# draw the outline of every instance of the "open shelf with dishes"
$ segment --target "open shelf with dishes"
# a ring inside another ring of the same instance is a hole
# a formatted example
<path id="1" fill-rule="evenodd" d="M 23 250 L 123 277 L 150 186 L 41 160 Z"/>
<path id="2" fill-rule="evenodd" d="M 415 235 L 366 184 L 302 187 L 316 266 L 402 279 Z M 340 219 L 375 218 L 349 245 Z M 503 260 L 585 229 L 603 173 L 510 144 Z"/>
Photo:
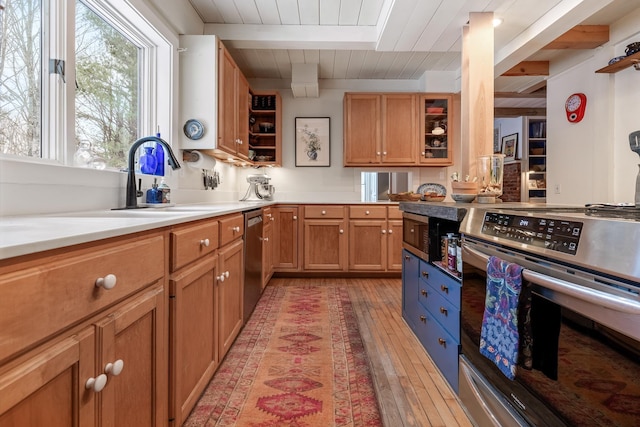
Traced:
<path id="1" fill-rule="evenodd" d="M 249 158 L 257 165 L 270 165 L 281 166 L 281 98 L 277 92 L 259 92 L 255 91 L 251 93 L 251 100 L 249 114 Z"/>
<path id="2" fill-rule="evenodd" d="M 419 97 L 421 118 L 421 147 L 420 164 L 425 165 L 444 166 L 453 164 L 451 128 L 448 125 L 453 122 L 452 116 L 453 102 L 453 96 L 446 94 L 424 94 Z"/>

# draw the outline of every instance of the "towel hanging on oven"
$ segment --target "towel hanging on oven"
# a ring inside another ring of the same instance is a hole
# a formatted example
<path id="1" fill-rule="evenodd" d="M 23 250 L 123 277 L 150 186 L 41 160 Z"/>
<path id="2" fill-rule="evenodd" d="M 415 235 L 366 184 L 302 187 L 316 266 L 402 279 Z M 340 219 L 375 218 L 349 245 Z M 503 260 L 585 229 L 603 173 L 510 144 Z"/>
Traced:
<path id="1" fill-rule="evenodd" d="M 489 260 L 487 266 L 487 276 L 485 306 L 482 325 L 480 343 L 480 352 L 494 363 L 507 378 L 514 379 L 518 362 L 520 339 L 518 327 L 518 319 L 519 299 L 522 286 L 522 267 L 516 264 L 505 261 L 493 256 Z"/>

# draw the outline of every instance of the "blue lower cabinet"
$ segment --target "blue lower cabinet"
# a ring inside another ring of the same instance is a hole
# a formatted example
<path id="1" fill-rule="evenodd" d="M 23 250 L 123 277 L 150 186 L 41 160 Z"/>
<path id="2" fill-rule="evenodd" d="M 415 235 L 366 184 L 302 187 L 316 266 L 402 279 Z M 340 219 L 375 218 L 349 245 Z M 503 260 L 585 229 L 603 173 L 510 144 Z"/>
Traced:
<path id="1" fill-rule="evenodd" d="M 403 271 L 403 315 L 417 337 L 452 388 L 457 394 L 458 390 L 458 357 L 460 350 L 460 305 L 461 285 L 460 281 L 433 265 L 408 253 L 409 259 L 405 259 Z M 419 264 L 417 269 L 415 263 L 416 259 Z"/>
<path id="2" fill-rule="evenodd" d="M 420 259 L 411 253 L 403 249 L 402 260 L 403 265 L 402 272 L 402 315 L 406 322 L 413 328 L 418 317 L 418 299 L 420 282 L 419 277 Z"/>

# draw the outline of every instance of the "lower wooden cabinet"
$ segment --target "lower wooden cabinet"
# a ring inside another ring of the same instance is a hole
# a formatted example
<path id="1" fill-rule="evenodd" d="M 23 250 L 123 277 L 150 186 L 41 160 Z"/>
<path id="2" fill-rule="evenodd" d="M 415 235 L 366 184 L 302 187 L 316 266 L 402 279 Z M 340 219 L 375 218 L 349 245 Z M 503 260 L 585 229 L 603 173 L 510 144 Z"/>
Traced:
<path id="1" fill-rule="evenodd" d="M 299 249 L 299 206 L 286 206 L 284 205 L 273 208 L 274 228 L 274 233 L 276 236 L 273 249 L 273 263 L 274 269 L 281 271 L 295 271 L 299 270 L 299 257 L 298 253 Z"/>
<path id="2" fill-rule="evenodd" d="M 218 325 L 216 315 L 218 303 L 216 284 L 218 274 L 218 254 L 212 253 L 170 279 L 170 308 L 171 314 L 170 339 L 171 359 L 170 380 L 171 384 L 170 409 L 170 417 L 176 425 L 181 425 L 192 409 L 219 365 L 220 360 L 218 346 Z"/>
<path id="3" fill-rule="evenodd" d="M 131 298 L 86 327 L 72 335 L 53 340 L 23 358 L 0 370 L 0 426 L 74 426 L 162 426 L 167 424 L 168 416 L 166 406 L 168 385 L 167 378 L 165 294 L 162 285 L 158 284 L 142 294 Z"/>
<path id="4" fill-rule="evenodd" d="M 392 209 L 398 209 L 393 207 L 365 205 L 349 206 L 349 271 L 402 271 L 402 219 L 388 219 L 396 216 Z"/>
<path id="5" fill-rule="evenodd" d="M 333 271 L 343 271 L 347 270 L 348 246 L 348 234 L 347 221 L 345 217 L 345 206 L 338 206 L 310 205 L 305 207 L 304 231 L 303 235 L 304 249 L 304 258 L 303 269 L 308 270 Z"/>
<path id="6" fill-rule="evenodd" d="M 224 358 L 241 329 L 243 324 L 243 291 L 244 277 L 243 246 L 244 242 L 240 239 L 224 247 L 219 250 L 219 274 L 217 282 L 218 302 L 218 348 L 220 359 Z"/>
<path id="7" fill-rule="evenodd" d="M 275 220 L 271 208 L 263 208 L 263 223 L 262 246 L 262 288 L 264 289 L 273 275 L 273 259 L 274 237 L 274 226 L 273 224 Z"/>

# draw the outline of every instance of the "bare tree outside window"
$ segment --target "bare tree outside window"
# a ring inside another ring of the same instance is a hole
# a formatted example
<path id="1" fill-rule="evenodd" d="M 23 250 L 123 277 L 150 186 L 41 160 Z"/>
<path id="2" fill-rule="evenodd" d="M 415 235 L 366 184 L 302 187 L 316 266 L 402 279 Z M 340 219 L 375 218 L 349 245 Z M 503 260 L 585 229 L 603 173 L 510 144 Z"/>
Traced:
<path id="1" fill-rule="evenodd" d="M 76 120 L 76 146 L 82 142 L 89 142 L 93 152 L 103 158 L 109 167 L 124 167 L 129 145 L 138 138 L 138 90 L 139 48 L 121 33 L 81 2 L 76 1 L 76 61 L 77 85 L 75 106 Z"/>
<path id="2" fill-rule="evenodd" d="M 0 10 L 0 153 L 32 157 L 41 157 L 41 125 L 42 47 L 41 0 L 0 0 L 3 7 Z"/>

